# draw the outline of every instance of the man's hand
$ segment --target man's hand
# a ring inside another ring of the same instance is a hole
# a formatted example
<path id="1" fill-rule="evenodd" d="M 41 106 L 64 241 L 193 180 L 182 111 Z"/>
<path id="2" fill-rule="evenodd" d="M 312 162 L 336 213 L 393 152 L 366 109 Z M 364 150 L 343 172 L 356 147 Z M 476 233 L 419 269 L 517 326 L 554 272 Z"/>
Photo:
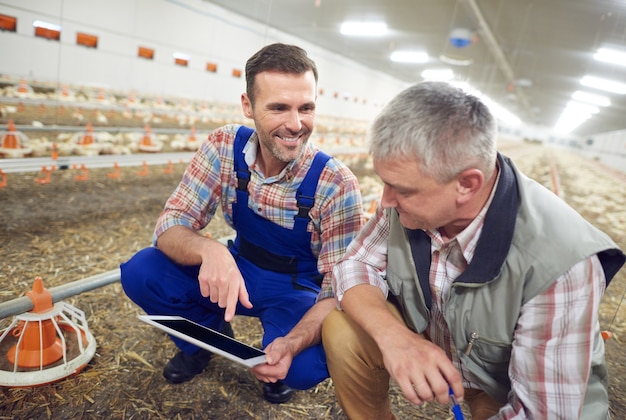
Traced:
<path id="1" fill-rule="evenodd" d="M 276 382 L 285 378 L 288 372 L 295 354 L 292 347 L 290 345 L 290 340 L 284 337 L 278 337 L 265 348 L 266 358 L 266 363 L 256 366 L 251 369 L 256 378 L 264 382 Z"/>
<path id="2" fill-rule="evenodd" d="M 203 252 L 202 264 L 201 264 L 198 277 L 201 294 L 205 297 L 209 297 L 210 301 L 217 304 L 221 308 L 225 308 L 224 320 L 229 323 L 234 317 L 238 301 L 246 308 L 253 308 L 242 276 L 228 248 L 220 244 L 212 244 L 210 252 Z"/>
<path id="3" fill-rule="evenodd" d="M 414 404 L 418 405 L 424 402 L 436 400 L 439 404 L 447 404 L 449 400 L 449 386 L 453 389 L 455 395 L 460 401 L 464 393 L 460 374 L 448 358 L 443 350 L 422 336 L 414 333 L 404 326 L 392 330 L 384 345 L 380 347 L 386 369 L 399 386 L 407 399 Z"/>
<path id="4" fill-rule="evenodd" d="M 200 265 L 198 280 L 202 296 L 210 298 L 211 302 L 217 303 L 219 307 L 225 308 L 225 321 L 230 322 L 234 317 L 238 300 L 246 308 L 252 307 L 246 287 L 240 272 L 228 248 L 218 241 L 201 235 L 186 226 L 174 226 L 167 230 L 158 238 L 157 245 L 167 256 L 180 264 L 187 265 Z"/>
<path id="5" fill-rule="evenodd" d="M 435 400 L 443 405 L 449 403 L 449 390 L 451 386 L 456 398 L 461 401 L 464 395 L 461 374 L 454 366 L 443 350 L 420 334 L 413 332 L 404 324 L 398 311 L 386 302 L 386 298 L 377 287 L 369 285 L 359 285 L 348 290 L 343 296 L 342 305 L 343 310 L 374 339 L 380 349 L 386 369 L 399 386 L 408 400 L 416 405 Z"/>
<path id="6" fill-rule="evenodd" d="M 317 302 L 310 308 L 288 334 L 283 337 L 278 337 L 265 348 L 266 358 L 266 363 L 255 367 L 252 370 L 253 374 L 260 380 L 266 382 L 275 382 L 286 377 L 291 366 L 294 358 L 298 353 L 311 346 L 318 345 L 321 341 L 321 328 L 323 320 L 327 315 L 335 306 L 334 299 L 328 298 Z"/>

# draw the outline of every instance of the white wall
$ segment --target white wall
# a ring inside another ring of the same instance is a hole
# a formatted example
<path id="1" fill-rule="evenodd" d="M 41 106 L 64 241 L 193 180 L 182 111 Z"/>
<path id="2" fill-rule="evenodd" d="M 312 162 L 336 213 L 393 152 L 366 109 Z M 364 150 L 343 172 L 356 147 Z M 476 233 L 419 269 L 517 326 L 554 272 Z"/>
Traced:
<path id="1" fill-rule="evenodd" d="M 96 86 L 135 92 L 140 95 L 172 96 L 211 101 L 238 103 L 240 95 L 245 89 L 245 79 L 231 77 L 232 68 L 244 70 L 246 60 L 264 45 L 275 42 L 296 44 L 304 47 L 317 64 L 320 76 L 318 87 L 325 91 L 318 99 L 318 109 L 320 114 L 368 121 L 379 112 L 383 104 L 405 87 L 406 83 L 370 69 L 290 35 L 234 14 L 209 3 L 199 0 L 22 0 L 0 1 L 0 13 L 18 17 L 17 33 L 0 31 L 0 73 L 11 78 L 23 78 L 58 84 Z M 34 37 L 33 20 L 41 20 L 63 26 L 60 42 Z M 85 32 L 99 37 L 97 50 L 76 45 L 76 32 Z M 173 56 L 176 51 L 190 55 L 189 67 L 175 66 Z M 155 49 L 155 59 L 148 60 L 137 57 L 138 46 Z M 208 61 L 218 63 L 218 71 L 212 74 L 204 69 Z M 333 98 L 335 92 L 339 93 L 339 98 Z"/>
<path id="2" fill-rule="evenodd" d="M 577 148 L 585 157 L 600 161 L 605 165 L 622 172 L 626 172 L 626 129 L 589 136 L 581 141 Z"/>

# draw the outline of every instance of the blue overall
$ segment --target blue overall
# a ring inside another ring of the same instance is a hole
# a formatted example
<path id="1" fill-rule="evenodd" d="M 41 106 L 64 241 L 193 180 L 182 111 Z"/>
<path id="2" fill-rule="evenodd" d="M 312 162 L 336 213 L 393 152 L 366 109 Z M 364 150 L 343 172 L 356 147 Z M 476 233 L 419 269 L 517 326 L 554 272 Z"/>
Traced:
<path id="1" fill-rule="evenodd" d="M 244 280 L 254 308 L 248 309 L 238 304 L 236 314 L 260 318 L 264 331 L 262 346 L 266 346 L 278 337 L 285 336 L 311 307 L 315 302 L 322 278 L 317 269 L 317 260 L 311 250 L 311 233 L 307 232 L 308 211 L 312 207 L 319 177 L 329 157 L 320 151 L 316 154 L 311 167 L 296 193 L 299 210 L 295 216 L 293 229 L 284 228 L 256 214 L 249 209 L 247 185 L 251 175 L 244 159 L 243 149 L 253 130 L 242 125 L 237 134 L 234 147 L 235 169 L 238 180 L 236 201 L 233 205 L 233 221 L 237 235 L 234 242 L 228 244 Z M 199 266 L 183 266 L 175 263 L 156 248 L 152 247 L 141 250 L 127 262 L 121 265 L 121 281 L 126 294 L 148 314 L 181 315 L 206 326 L 221 328 L 224 310 L 201 295 L 198 282 Z M 329 376 L 321 343 L 304 350 L 295 357 L 284 383 L 298 390 L 311 388 Z M 171 337 L 180 349 L 191 354 L 197 351 L 197 347 L 175 337 Z"/>

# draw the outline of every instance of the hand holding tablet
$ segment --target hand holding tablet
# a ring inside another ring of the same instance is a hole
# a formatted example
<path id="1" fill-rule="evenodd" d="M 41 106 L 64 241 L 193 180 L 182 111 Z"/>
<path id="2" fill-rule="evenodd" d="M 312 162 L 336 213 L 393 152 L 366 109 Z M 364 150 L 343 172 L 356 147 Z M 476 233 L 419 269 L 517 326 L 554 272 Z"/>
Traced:
<path id="1" fill-rule="evenodd" d="M 217 331 L 206 327 L 180 316 L 152 315 L 140 315 L 139 319 L 168 333 L 214 353 L 249 367 L 253 367 L 260 364 L 265 363 L 265 353 L 259 349 L 225 335 Z"/>

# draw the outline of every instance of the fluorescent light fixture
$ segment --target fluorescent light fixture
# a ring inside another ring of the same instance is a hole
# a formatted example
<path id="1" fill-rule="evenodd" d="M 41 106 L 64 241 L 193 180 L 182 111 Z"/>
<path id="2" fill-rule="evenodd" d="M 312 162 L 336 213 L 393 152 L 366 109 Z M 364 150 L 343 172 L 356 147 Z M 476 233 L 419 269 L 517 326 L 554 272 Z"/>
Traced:
<path id="1" fill-rule="evenodd" d="M 572 94 L 572 98 L 578 101 L 598 106 L 610 106 L 611 102 L 609 98 L 605 96 L 590 93 L 582 91 L 576 91 Z"/>
<path id="2" fill-rule="evenodd" d="M 488 97 L 481 94 L 479 96 L 481 99 L 487 106 L 496 118 L 512 126 L 517 126 L 521 124 L 521 120 L 515 115 L 497 103 L 492 100 Z"/>
<path id="3" fill-rule="evenodd" d="M 626 66 L 626 52 L 605 48 L 599 48 L 595 55 L 594 54 L 594 59 L 599 61 L 606 62 L 623 66 Z"/>
<path id="4" fill-rule="evenodd" d="M 366 36 L 370 37 L 381 36 L 385 35 L 387 32 L 387 27 L 386 23 L 382 22 L 359 22 L 349 21 L 343 23 L 340 30 L 341 34 L 349 36 Z"/>
<path id="5" fill-rule="evenodd" d="M 590 118 L 599 111 L 598 107 L 590 104 L 574 101 L 569 101 L 562 113 L 554 128 L 554 132 L 561 134 L 568 134 Z"/>
<path id="6" fill-rule="evenodd" d="M 438 58 L 444 63 L 456 66 L 468 66 L 472 64 L 473 63 L 473 59 L 467 57 L 459 56 L 454 56 L 443 54 Z"/>
<path id="7" fill-rule="evenodd" d="M 626 94 L 626 84 L 619 82 L 587 75 L 580 80 L 580 84 L 589 87 L 614 93 L 621 94 Z"/>
<path id="8" fill-rule="evenodd" d="M 61 26 L 59 25 L 46 22 L 40 20 L 36 20 L 34 21 L 33 22 L 33 26 L 60 32 L 61 30 Z"/>
<path id="9" fill-rule="evenodd" d="M 395 51 L 391 54 L 390 59 L 395 62 L 408 63 L 423 63 L 427 62 L 429 58 L 427 53 L 420 51 Z"/>
<path id="10" fill-rule="evenodd" d="M 591 114 L 583 112 L 579 109 L 574 108 L 566 107 L 562 113 L 553 130 L 559 134 L 567 134 L 572 132 L 579 126 L 590 118 Z"/>
<path id="11" fill-rule="evenodd" d="M 450 80 L 454 78 L 454 72 L 450 69 L 425 69 L 421 74 L 422 79 L 441 81 L 446 81 Z"/>
<path id="12" fill-rule="evenodd" d="M 451 84 L 463 90 L 468 93 L 477 97 L 487 106 L 496 119 L 505 123 L 511 126 L 519 126 L 522 122 L 520 118 L 503 107 L 484 94 L 467 83 L 463 81 L 452 81 Z"/>
<path id="13" fill-rule="evenodd" d="M 566 109 L 572 112 L 579 114 L 595 114 L 599 112 L 599 108 L 597 106 L 585 103 L 575 101 L 571 101 L 566 105 Z"/>

